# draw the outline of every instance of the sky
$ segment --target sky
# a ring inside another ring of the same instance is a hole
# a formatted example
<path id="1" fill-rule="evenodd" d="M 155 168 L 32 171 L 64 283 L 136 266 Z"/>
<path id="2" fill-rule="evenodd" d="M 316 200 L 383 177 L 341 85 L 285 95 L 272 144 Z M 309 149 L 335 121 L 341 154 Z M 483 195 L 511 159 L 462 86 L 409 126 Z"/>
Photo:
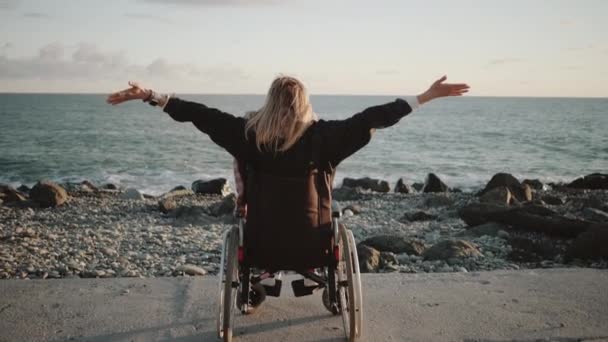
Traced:
<path id="1" fill-rule="evenodd" d="M 449 81 L 469 83 L 472 96 L 498 96 L 608 97 L 608 0 L 499 0 L 374 0 L 27 0 L 0 0 L 0 92 L 84 92 L 105 93 L 125 87 L 128 80 L 135 80 L 155 90 L 176 93 L 265 94 L 274 76 L 285 74 L 299 77 L 313 94 L 415 95 L 425 90 L 433 80 L 445 74 Z"/>

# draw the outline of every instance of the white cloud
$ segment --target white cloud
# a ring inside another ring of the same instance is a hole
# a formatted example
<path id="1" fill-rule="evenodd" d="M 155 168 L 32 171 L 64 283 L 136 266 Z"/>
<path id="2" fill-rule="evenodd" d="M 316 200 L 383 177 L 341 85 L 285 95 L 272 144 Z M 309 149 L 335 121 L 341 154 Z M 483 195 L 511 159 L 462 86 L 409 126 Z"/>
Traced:
<path id="1" fill-rule="evenodd" d="M 13 10 L 17 8 L 19 3 L 19 0 L 0 0 L 0 10 Z"/>
<path id="2" fill-rule="evenodd" d="M 249 75 L 238 68 L 227 66 L 216 66 L 202 67 L 191 64 L 182 64 L 172 63 L 163 58 L 158 58 L 149 63 L 133 63 L 128 60 L 125 52 L 107 52 L 90 43 L 80 43 L 74 48 L 55 42 L 40 48 L 37 55 L 23 58 L 9 57 L 5 54 L 0 56 L 0 84 L 9 84 L 13 81 L 26 82 L 42 81 L 40 86 L 76 81 L 82 84 L 90 84 L 93 90 L 99 84 L 111 82 L 125 82 L 130 79 L 137 80 L 150 80 L 161 83 L 190 85 L 196 89 L 200 87 L 210 87 L 214 84 L 224 84 L 248 79 Z"/>
<path id="3" fill-rule="evenodd" d="M 516 63 L 522 62 L 525 60 L 518 58 L 497 58 L 499 59 L 494 59 L 489 61 L 488 64 L 490 66 L 496 66 L 500 65 Z"/>
<path id="4" fill-rule="evenodd" d="M 27 12 L 23 14 L 24 17 L 34 19 L 50 19 L 51 17 L 47 14 L 40 12 Z"/>
<path id="5" fill-rule="evenodd" d="M 130 13 L 125 13 L 124 16 L 130 19 L 143 20 L 150 20 L 156 22 L 167 23 L 174 24 L 174 22 L 166 17 L 165 17 L 158 15 L 154 15 L 142 13 L 128 12 Z"/>

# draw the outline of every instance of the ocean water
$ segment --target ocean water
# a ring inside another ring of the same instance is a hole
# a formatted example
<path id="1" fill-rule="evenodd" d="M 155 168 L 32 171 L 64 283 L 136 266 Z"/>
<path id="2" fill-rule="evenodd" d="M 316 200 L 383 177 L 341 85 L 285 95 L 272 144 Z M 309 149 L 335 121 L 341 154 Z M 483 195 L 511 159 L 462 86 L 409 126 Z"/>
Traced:
<path id="1" fill-rule="evenodd" d="M 594 172 L 608 172 L 608 99 L 462 97 L 436 100 L 404 118 L 395 126 L 377 131 L 369 145 L 342 163 L 338 168 L 336 183 L 340 184 L 343 177 L 375 177 L 387 180 L 393 185 L 401 176 L 409 182 L 422 182 L 428 172 L 435 172 L 450 186 L 470 189 L 484 185 L 496 172 L 509 172 L 520 178 L 538 178 L 544 181 L 569 181 L 578 176 Z M 59 181 L 79 181 L 87 179 L 97 183 L 113 183 L 123 186 L 134 187 L 151 194 L 159 194 L 179 185 L 189 186 L 193 180 L 225 177 L 232 180 L 232 160 L 230 155 L 215 145 L 191 124 L 174 122 L 166 113 L 137 101 L 114 107 L 105 104 L 105 95 L 41 94 L 0 94 L 0 183 L 31 185 L 41 178 Z M 369 106 L 394 100 L 392 96 L 338 96 L 321 95 L 310 97 L 315 111 L 323 119 L 347 118 Z M 260 95 L 185 95 L 181 98 L 198 101 L 236 115 L 259 108 L 265 97 Z"/>

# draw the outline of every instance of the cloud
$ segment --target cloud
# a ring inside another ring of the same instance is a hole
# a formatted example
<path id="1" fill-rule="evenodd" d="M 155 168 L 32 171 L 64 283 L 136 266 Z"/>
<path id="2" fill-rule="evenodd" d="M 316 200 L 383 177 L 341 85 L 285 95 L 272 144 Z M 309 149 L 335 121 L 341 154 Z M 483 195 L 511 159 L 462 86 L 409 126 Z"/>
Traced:
<path id="1" fill-rule="evenodd" d="M 522 62 L 525 60 L 518 58 L 498 58 L 500 59 L 495 59 L 491 60 L 488 62 L 488 66 L 495 66 L 507 64 L 518 63 Z"/>
<path id="2" fill-rule="evenodd" d="M 197 6 L 257 6 L 264 5 L 277 4 L 281 2 L 277 0 L 140 0 L 148 3 L 163 4 L 174 5 Z"/>
<path id="3" fill-rule="evenodd" d="M 589 50 L 594 49 L 595 46 L 592 44 L 588 44 L 586 45 L 577 46 L 573 47 L 569 47 L 565 49 L 566 51 L 575 52 Z"/>
<path id="4" fill-rule="evenodd" d="M 565 18 L 564 18 L 559 21 L 559 25 L 565 27 L 572 27 L 576 25 L 576 22 L 573 20 Z"/>
<path id="5" fill-rule="evenodd" d="M 172 23 L 174 22 L 165 17 L 155 15 L 140 13 L 125 13 L 124 16 L 131 19 L 142 20 L 149 20 L 157 22 L 168 23 L 174 24 Z"/>
<path id="6" fill-rule="evenodd" d="M 50 19 L 51 17 L 47 14 L 40 12 L 27 12 L 22 15 L 27 18 L 38 19 Z"/>
<path id="7" fill-rule="evenodd" d="M 203 79 L 209 82 L 230 81 L 249 78 L 247 74 L 238 68 L 222 66 L 201 67 L 191 64 L 172 63 L 165 59 L 158 58 L 148 64 L 142 63 L 133 63 L 129 61 L 124 51 L 112 52 L 103 51 L 93 44 L 89 43 L 79 43 L 75 48 L 59 43 L 51 43 L 39 49 L 38 54 L 34 56 L 23 58 L 12 58 L 0 55 L 0 81 L 13 80 L 29 80 L 62 81 L 77 80 L 95 82 L 103 80 L 148 79 L 156 79 L 176 81 L 184 80 L 193 82 Z"/>
<path id="8" fill-rule="evenodd" d="M 19 0 L 0 0 L 0 10 L 13 10 L 17 8 L 19 3 Z"/>
<path id="9" fill-rule="evenodd" d="M 583 69 L 583 67 L 579 65 L 570 65 L 568 66 L 563 66 L 562 69 L 564 70 L 571 71 L 575 71 Z"/>

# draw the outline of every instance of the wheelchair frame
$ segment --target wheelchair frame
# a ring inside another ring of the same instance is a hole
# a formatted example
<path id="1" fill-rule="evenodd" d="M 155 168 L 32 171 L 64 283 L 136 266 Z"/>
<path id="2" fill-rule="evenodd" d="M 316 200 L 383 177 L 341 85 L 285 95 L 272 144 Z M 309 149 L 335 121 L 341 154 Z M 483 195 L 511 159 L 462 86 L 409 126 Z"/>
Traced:
<path id="1" fill-rule="evenodd" d="M 305 278 L 313 280 L 319 285 L 311 287 L 304 286 L 304 279 L 292 282 L 292 286 L 297 296 L 312 294 L 313 290 L 323 288 L 323 305 L 334 315 L 341 314 L 346 338 L 350 341 L 357 341 L 362 335 L 362 293 L 360 272 L 355 240 L 352 232 L 339 222 L 341 210 L 335 201 L 332 205 L 332 219 L 334 260 L 321 268 L 321 275 L 310 271 L 288 270 L 297 272 Z M 249 314 L 253 311 L 250 305 L 252 293 L 264 298 L 267 294 L 276 297 L 280 296 L 281 274 L 275 270 L 263 273 L 259 276 L 252 276 L 252 268 L 246 265 L 244 258 L 244 219 L 240 217 L 238 226 L 224 232 L 222 239 L 223 243 L 220 264 L 218 291 L 219 299 L 217 322 L 218 337 L 224 341 L 232 341 L 235 308 L 239 309 L 242 314 Z M 270 277 L 275 278 L 275 287 L 261 286 L 261 280 Z"/>

